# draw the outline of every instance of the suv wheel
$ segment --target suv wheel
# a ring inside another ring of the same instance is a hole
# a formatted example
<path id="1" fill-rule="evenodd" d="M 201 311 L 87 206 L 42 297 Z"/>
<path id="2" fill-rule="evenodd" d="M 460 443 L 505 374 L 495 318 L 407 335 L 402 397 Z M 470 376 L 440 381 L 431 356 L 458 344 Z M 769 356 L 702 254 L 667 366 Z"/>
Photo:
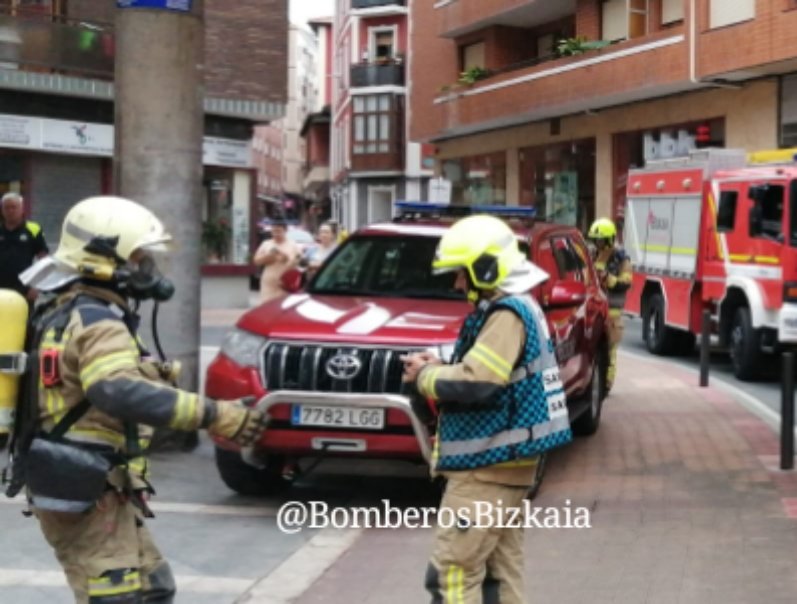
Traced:
<path id="1" fill-rule="evenodd" d="M 527 499 L 532 500 L 535 498 L 539 491 L 547 468 L 547 453 L 542 453 L 539 457 L 536 465 L 533 483 L 529 488 L 527 494 Z"/>
<path id="2" fill-rule="evenodd" d="M 730 334 L 730 355 L 735 376 L 741 380 L 751 380 L 759 376 L 761 366 L 759 361 L 761 332 L 753 328 L 749 308 L 741 307 L 735 311 Z"/>
<path id="3" fill-rule="evenodd" d="M 605 348 L 601 347 L 593 365 L 591 381 L 584 400 L 588 403 L 587 409 L 571 424 L 574 434 L 581 436 L 588 436 L 594 434 L 598 429 L 600 422 L 603 401 L 606 394 L 606 368 L 608 364 L 607 354 Z"/>
<path id="4" fill-rule="evenodd" d="M 650 298 L 645 308 L 643 320 L 643 335 L 648 351 L 654 354 L 663 356 L 671 354 L 676 346 L 676 342 L 678 334 L 677 331 L 667 326 L 665 321 L 666 313 L 666 308 L 663 296 L 659 293 L 655 293 Z"/>
<path id="5" fill-rule="evenodd" d="M 282 459 L 275 456 L 268 457 L 266 467 L 261 469 L 251 466 L 242 460 L 240 453 L 216 447 L 215 452 L 216 464 L 223 482 L 231 489 L 242 495 L 261 496 L 275 493 L 289 484 L 281 475 Z"/>

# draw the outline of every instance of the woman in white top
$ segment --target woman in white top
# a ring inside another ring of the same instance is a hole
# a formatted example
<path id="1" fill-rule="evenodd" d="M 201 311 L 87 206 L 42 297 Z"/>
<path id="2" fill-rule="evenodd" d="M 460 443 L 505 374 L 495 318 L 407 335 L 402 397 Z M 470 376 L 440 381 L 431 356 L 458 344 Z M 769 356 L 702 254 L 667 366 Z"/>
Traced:
<path id="1" fill-rule="evenodd" d="M 261 302 L 266 302 L 284 294 L 280 279 L 283 273 L 289 269 L 295 267 L 298 263 L 300 255 L 300 250 L 297 244 L 287 238 L 287 229 L 285 223 L 275 221 L 272 226 L 272 239 L 263 242 L 258 249 L 254 257 L 254 264 L 264 268 L 261 278 Z"/>
<path id="2" fill-rule="evenodd" d="M 336 234 L 331 223 L 324 223 L 319 227 L 318 234 L 319 245 L 314 248 L 308 260 L 308 264 L 307 268 L 308 276 L 312 276 L 318 269 L 327 257 L 333 252 L 337 245 L 336 238 Z"/>

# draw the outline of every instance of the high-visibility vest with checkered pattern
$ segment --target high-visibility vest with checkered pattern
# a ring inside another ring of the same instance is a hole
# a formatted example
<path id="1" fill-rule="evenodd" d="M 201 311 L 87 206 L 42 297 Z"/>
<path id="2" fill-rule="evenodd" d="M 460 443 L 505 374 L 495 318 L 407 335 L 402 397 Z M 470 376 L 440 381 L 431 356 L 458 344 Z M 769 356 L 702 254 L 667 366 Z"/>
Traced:
<path id="1" fill-rule="evenodd" d="M 474 469 L 532 457 L 559 446 L 566 444 L 572 440 L 564 390 L 560 378 L 553 343 L 549 336 L 544 314 L 535 300 L 527 296 L 506 296 L 467 316 L 455 348 L 454 362 L 461 360 L 472 346 L 491 312 L 500 309 L 507 309 L 518 315 L 524 323 L 526 336 L 523 351 L 515 366 L 510 383 L 501 389 L 490 404 L 473 405 L 464 400 L 461 404 L 444 406 L 438 422 L 438 453 L 436 469 L 442 471 Z"/>

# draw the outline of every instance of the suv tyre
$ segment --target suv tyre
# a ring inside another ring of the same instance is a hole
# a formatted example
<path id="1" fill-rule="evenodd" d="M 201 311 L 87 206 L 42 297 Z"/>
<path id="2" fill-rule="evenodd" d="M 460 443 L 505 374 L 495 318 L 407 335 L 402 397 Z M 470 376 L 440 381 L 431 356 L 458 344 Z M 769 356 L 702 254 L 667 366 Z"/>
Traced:
<path id="1" fill-rule="evenodd" d="M 241 457 L 240 453 L 216 447 L 215 452 L 216 464 L 223 482 L 231 489 L 242 495 L 261 496 L 272 494 L 287 486 L 289 482 L 282 477 L 281 472 L 282 465 L 280 457 L 269 457 L 265 468 L 256 468 L 244 462 Z"/>

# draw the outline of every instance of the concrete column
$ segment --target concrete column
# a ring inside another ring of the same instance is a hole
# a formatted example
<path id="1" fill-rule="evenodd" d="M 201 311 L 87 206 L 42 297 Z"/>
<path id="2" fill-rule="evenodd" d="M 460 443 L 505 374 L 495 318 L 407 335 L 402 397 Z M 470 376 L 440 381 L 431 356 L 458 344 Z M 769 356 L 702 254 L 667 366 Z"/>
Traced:
<path id="1" fill-rule="evenodd" d="M 194 0 L 191 13 L 183 13 L 164 10 L 116 9 L 115 134 L 114 176 L 117 193 L 146 205 L 165 223 L 175 240 L 175 248 L 161 268 L 175 283 L 176 293 L 173 299 L 162 307 L 159 321 L 161 342 L 168 357 L 183 362 L 182 386 L 192 389 L 198 388 L 200 328 L 200 292 L 202 175 L 204 26 L 203 21 L 203 0 Z M 141 333 L 149 342 L 148 323 Z"/>
<path id="2" fill-rule="evenodd" d="M 613 190 L 613 158 L 612 137 L 611 133 L 603 132 L 596 136 L 596 169 L 595 188 L 596 218 L 604 217 L 615 218 L 611 213 Z"/>

